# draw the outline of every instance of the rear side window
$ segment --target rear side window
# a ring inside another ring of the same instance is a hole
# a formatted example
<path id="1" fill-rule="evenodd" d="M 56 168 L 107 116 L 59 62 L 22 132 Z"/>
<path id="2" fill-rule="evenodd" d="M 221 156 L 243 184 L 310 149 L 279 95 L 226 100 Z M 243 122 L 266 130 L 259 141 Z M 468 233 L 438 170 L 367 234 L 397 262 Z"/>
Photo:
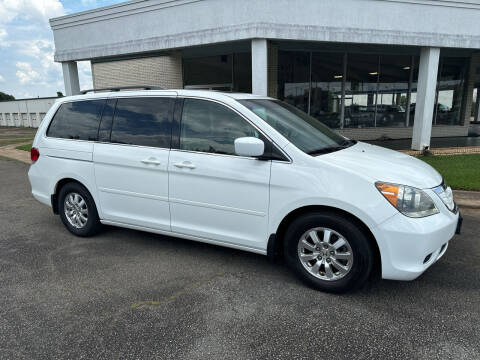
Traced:
<path id="1" fill-rule="evenodd" d="M 175 98 L 146 97 L 144 98 L 119 98 L 117 102 L 111 133 L 111 142 L 116 143 L 137 145 L 154 147 L 169 148 L 171 139 L 171 122 L 174 102 Z"/>
<path id="2" fill-rule="evenodd" d="M 94 141 L 97 140 L 98 127 L 102 110 L 106 100 L 90 100 L 65 103 L 60 106 L 52 120 L 47 131 L 47 136 L 52 137 L 69 139 L 86 140 Z"/>

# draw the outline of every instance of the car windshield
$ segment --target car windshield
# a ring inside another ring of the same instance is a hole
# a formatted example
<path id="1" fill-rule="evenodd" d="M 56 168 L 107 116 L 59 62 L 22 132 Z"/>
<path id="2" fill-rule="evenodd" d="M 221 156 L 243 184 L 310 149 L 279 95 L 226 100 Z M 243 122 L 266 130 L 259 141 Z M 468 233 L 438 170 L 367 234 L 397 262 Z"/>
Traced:
<path id="1" fill-rule="evenodd" d="M 316 119 L 299 110 L 293 106 L 277 100 L 261 99 L 244 99 L 238 101 L 248 108 L 271 126 L 298 148 L 308 154 L 312 155 L 316 155 L 340 150 L 355 144 L 355 141 L 346 138 L 338 134 Z"/>

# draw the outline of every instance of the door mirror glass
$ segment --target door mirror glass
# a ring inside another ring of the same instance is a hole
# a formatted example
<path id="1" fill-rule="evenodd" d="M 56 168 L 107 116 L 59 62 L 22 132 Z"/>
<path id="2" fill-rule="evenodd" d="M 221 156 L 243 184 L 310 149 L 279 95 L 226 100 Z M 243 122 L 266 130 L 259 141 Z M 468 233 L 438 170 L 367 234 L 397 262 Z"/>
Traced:
<path id="1" fill-rule="evenodd" d="M 257 138 L 253 137 L 243 137 L 235 139 L 234 143 L 235 151 L 236 155 L 243 156 L 257 157 L 263 155 L 265 146 L 263 141 Z"/>

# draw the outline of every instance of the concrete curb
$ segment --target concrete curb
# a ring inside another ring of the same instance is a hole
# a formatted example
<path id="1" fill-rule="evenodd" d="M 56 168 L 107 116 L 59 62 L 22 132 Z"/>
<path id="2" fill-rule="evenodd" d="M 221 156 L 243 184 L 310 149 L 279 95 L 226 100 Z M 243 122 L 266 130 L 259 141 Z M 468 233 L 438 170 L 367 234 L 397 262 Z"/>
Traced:
<path id="1" fill-rule="evenodd" d="M 471 191 L 459 190 L 455 190 L 453 192 L 454 194 L 454 198 L 457 204 L 460 208 L 480 209 L 480 191 Z"/>
<path id="2" fill-rule="evenodd" d="M 480 154 L 480 146 L 470 146 L 466 147 L 454 147 L 438 148 L 430 149 L 430 152 L 434 155 L 453 155 L 476 154 Z M 397 150 L 412 156 L 418 156 L 422 155 L 423 151 L 413 150 Z"/>

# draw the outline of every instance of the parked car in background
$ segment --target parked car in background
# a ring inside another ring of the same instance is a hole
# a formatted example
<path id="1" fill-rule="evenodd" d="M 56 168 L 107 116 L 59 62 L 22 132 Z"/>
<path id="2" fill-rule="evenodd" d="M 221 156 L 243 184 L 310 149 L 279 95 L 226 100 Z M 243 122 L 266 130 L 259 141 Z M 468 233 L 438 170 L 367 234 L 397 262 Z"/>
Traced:
<path id="1" fill-rule="evenodd" d="M 363 105 L 359 105 L 353 104 L 349 106 L 345 106 L 344 126 L 351 128 L 357 128 L 374 127 L 375 125 L 374 119 L 375 113 L 373 109 Z"/>
<path id="2" fill-rule="evenodd" d="M 376 106 L 377 126 L 390 127 L 396 127 L 405 125 L 405 110 L 402 106 L 398 105 L 390 105 L 380 104 Z"/>
<path id="3" fill-rule="evenodd" d="M 34 139 L 31 155 L 33 163 L 28 174 L 34 198 L 53 208 L 70 232 L 78 236 L 93 236 L 105 224 L 146 231 L 225 246 L 284 259 L 298 277 L 316 289 L 338 293 L 361 287 L 375 270 L 384 279 L 411 280 L 420 275 L 443 255 L 460 222 L 459 212 L 454 202 L 451 189 L 445 185 L 440 174 L 424 162 L 401 153 L 345 138 L 293 106 L 271 98 L 252 95 L 188 90 L 98 92 L 97 93 L 61 98 L 49 110 Z"/>

